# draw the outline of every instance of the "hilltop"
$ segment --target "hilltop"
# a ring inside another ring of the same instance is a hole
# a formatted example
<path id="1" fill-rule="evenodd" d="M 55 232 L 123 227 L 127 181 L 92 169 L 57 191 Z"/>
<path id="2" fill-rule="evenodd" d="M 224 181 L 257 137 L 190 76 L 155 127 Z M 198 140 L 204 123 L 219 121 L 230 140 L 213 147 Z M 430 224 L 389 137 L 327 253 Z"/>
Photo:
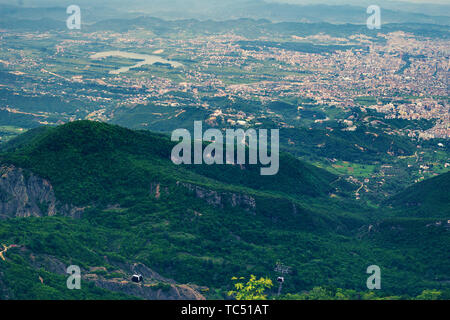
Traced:
<path id="1" fill-rule="evenodd" d="M 325 170 L 310 165 L 287 154 L 280 155 L 280 173 L 272 177 L 261 177 L 257 165 L 246 165 L 242 166 L 228 165 L 213 166 L 201 165 L 191 165 L 175 166 L 170 159 L 171 150 L 175 144 L 167 136 L 146 131 L 134 131 L 117 126 L 98 122 L 78 121 L 57 127 L 26 134 L 11 142 L 3 159 L 21 168 L 28 169 L 42 177 L 51 180 L 59 199 L 78 205 L 85 205 L 95 201 L 109 205 L 111 201 L 133 195 L 145 194 L 153 181 L 170 183 L 195 181 L 205 187 L 212 186 L 216 189 L 241 189 L 251 193 L 266 192 L 299 197 L 326 197 L 332 192 L 336 192 L 336 188 L 330 185 L 339 178 Z M 350 186 L 342 184 L 344 190 Z M 22 142 L 29 136 L 28 143 Z"/>
<path id="2" fill-rule="evenodd" d="M 387 203 L 405 212 L 406 215 L 410 216 L 435 217 L 439 217 L 446 218 L 450 217 L 450 172 L 425 180 L 409 187 L 405 190 L 387 200 Z"/>

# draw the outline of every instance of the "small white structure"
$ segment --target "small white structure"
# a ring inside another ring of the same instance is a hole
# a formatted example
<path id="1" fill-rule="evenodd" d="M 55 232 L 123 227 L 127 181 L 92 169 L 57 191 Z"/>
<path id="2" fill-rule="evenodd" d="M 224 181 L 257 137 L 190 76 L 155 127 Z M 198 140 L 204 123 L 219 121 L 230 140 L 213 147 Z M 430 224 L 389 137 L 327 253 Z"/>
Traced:
<path id="1" fill-rule="evenodd" d="M 138 274 L 136 274 L 132 276 L 131 281 L 137 283 L 139 283 L 143 281 L 143 276 L 140 274 L 136 275 Z"/>

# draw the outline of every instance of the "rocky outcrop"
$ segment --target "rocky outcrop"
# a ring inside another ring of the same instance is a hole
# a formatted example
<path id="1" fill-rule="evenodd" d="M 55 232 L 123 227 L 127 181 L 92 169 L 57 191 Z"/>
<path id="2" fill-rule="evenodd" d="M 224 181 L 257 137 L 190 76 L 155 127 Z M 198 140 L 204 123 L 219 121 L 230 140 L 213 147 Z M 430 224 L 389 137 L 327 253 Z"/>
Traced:
<path id="1" fill-rule="evenodd" d="M 21 168 L 18 168 L 13 165 L 2 165 L 0 168 L 0 219 L 4 219 L 18 217 L 28 217 L 32 216 L 39 217 L 60 214 L 77 218 L 80 217 L 85 208 L 80 208 L 65 204 L 61 204 L 56 198 L 54 190 L 50 182 L 27 171 Z"/>
<path id="2" fill-rule="evenodd" d="M 205 300 L 205 297 L 199 293 L 196 289 L 189 285 L 177 284 L 174 280 L 166 278 L 162 276 L 142 263 L 126 264 L 117 263 L 116 266 L 126 275 L 128 275 L 128 278 L 114 279 L 97 279 L 94 281 L 97 286 L 112 291 L 121 292 L 126 294 L 143 298 L 149 300 Z M 138 284 L 130 282 L 129 279 L 132 274 L 140 274 L 143 276 L 144 282 Z"/>
<path id="3" fill-rule="evenodd" d="M 46 216 L 51 216 L 56 214 L 56 209 L 57 201 L 52 187 L 48 180 L 43 179 L 14 166 L 0 166 L 0 219 L 15 217 Z"/>
<path id="4" fill-rule="evenodd" d="M 222 208 L 228 205 L 232 207 L 239 207 L 244 209 L 250 212 L 254 212 L 256 208 L 256 202 L 255 198 L 249 195 L 236 193 L 226 192 L 219 192 L 214 190 L 210 190 L 199 186 L 188 183 L 181 182 L 177 181 L 177 185 L 185 188 L 194 193 L 195 197 L 205 200 L 208 204 L 213 206 Z"/>
<path id="5" fill-rule="evenodd" d="M 106 280 L 95 280 L 95 285 L 101 288 L 111 291 L 124 293 L 133 296 L 142 298 L 148 300 L 206 300 L 202 295 L 192 288 L 186 285 L 180 285 L 168 284 L 163 287 L 157 284 L 148 284 L 142 283 L 138 284 L 128 281 Z"/>
<path id="6" fill-rule="evenodd" d="M 60 203 L 56 198 L 54 190 L 51 184 L 48 180 L 42 178 L 21 168 L 18 168 L 13 165 L 2 165 L 0 168 L 0 219 L 36 216 L 34 217 L 51 216 L 58 214 L 76 218 L 80 218 L 87 207 L 81 208 L 66 204 Z M 222 208 L 226 206 L 239 207 L 250 212 L 254 213 L 256 209 L 256 201 L 254 197 L 246 194 L 227 192 L 220 192 L 192 184 L 178 181 L 177 185 L 185 188 L 192 192 L 195 197 L 205 200 L 209 205 Z M 150 187 L 150 194 L 158 199 L 163 195 L 168 195 L 169 191 L 168 187 L 162 187 L 160 183 L 152 183 Z"/>
<path id="7" fill-rule="evenodd" d="M 62 275 L 66 275 L 67 266 L 61 261 L 55 257 L 49 255 L 43 254 L 34 254 L 30 252 L 25 248 L 24 252 L 27 254 L 29 253 L 28 258 L 29 258 L 31 266 L 36 269 L 45 269 L 46 271 Z"/>
<path id="8" fill-rule="evenodd" d="M 160 198 L 162 194 L 167 195 L 169 195 L 169 191 L 168 187 L 162 187 L 160 183 L 153 182 L 150 186 L 150 195 L 155 197 L 156 199 L 160 199 Z"/>
<path id="9" fill-rule="evenodd" d="M 113 265 L 118 269 L 113 272 L 121 275 L 121 277 L 110 279 L 100 274 L 95 271 L 103 271 L 107 274 L 107 269 L 103 267 L 92 267 L 87 270 L 81 269 L 82 284 L 85 281 L 93 282 L 96 286 L 110 291 L 123 293 L 132 296 L 142 298 L 148 300 L 205 300 L 205 297 L 196 289 L 202 289 L 199 287 L 177 283 L 173 280 L 162 276 L 142 263 L 128 264 L 130 263 L 113 263 L 109 260 L 108 263 Z M 36 269 L 44 269 L 50 272 L 62 275 L 67 276 L 66 270 L 68 266 L 57 258 L 46 254 L 35 254 L 24 248 L 22 253 L 24 258 L 30 261 L 30 265 Z M 141 283 L 133 283 L 130 277 L 134 274 L 142 274 L 144 281 Z"/>

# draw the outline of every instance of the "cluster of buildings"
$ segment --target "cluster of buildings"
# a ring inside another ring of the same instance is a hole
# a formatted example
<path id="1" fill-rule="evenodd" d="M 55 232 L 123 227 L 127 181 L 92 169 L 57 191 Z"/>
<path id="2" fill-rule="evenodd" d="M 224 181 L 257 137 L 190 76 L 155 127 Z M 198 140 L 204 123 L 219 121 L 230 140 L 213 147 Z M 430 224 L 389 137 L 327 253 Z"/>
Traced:
<path id="1" fill-rule="evenodd" d="M 319 35 L 306 38 L 294 37 L 289 41 L 309 41 L 316 45 L 324 43 L 347 46 L 342 50 L 327 50 L 315 53 L 290 50 L 262 45 L 266 39 L 258 39 L 253 46 L 243 46 L 240 42 L 249 40 L 234 34 L 179 38 L 143 37 L 143 30 L 122 34 L 111 32 L 96 32 L 80 35 L 79 39 L 56 40 L 60 35 L 43 34 L 39 36 L 47 41 L 53 37 L 55 46 L 48 57 L 32 57 L 19 50 L 5 48 L 7 55 L 2 52 L 0 64 L 14 72 L 41 74 L 34 84 L 33 90 L 45 94 L 66 95 L 67 100 L 74 97 L 90 103 L 97 103 L 101 109 L 126 105 L 144 104 L 150 101 L 163 106 L 176 107 L 186 105 L 208 106 L 201 100 L 206 96 L 215 97 L 236 97 L 265 103 L 284 97 L 296 97 L 311 98 L 319 105 L 331 105 L 344 108 L 357 106 L 373 108 L 390 118 L 435 120 L 436 126 L 424 132 L 413 132 L 423 138 L 436 137 L 450 137 L 449 126 L 448 79 L 450 64 L 448 40 L 418 38 L 403 32 L 379 34 L 377 40 L 361 35 L 354 35 L 347 38 L 334 38 L 327 35 Z M 183 60 L 184 67 L 176 71 L 170 70 L 171 76 L 167 76 L 162 73 L 154 74 L 147 70 L 131 70 L 124 74 L 96 76 L 89 72 L 89 65 L 83 65 L 96 48 L 102 47 L 120 50 L 159 53 L 169 60 Z M 81 54 L 86 47 L 85 56 L 79 56 L 80 64 L 68 66 L 66 70 L 50 72 L 53 63 L 61 68 L 61 62 Z M 376 103 L 361 106 L 358 97 L 372 97 Z M 35 39 L 29 34 L 20 34 L 25 39 Z M 171 95 L 172 92 L 183 92 L 187 95 Z M 101 118 L 107 118 L 108 112 L 103 112 Z M 71 67 L 74 74 L 68 77 Z"/>

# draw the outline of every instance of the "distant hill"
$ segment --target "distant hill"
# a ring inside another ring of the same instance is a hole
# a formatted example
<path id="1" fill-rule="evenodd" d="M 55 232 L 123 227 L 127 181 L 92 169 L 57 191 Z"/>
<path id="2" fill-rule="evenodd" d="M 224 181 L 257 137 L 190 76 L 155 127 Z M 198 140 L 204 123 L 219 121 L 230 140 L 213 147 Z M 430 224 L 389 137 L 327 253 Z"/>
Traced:
<path id="1" fill-rule="evenodd" d="M 231 10 L 230 14 L 226 13 L 221 14 L 215 9 L 211 11 L 212 15 L 188 17 L 184 16 L 173 16 L 162 11 L 147 13 L 140 11 L 127 14 L 114 14 L 107 10 L 103 16 L 103 11 L 97 8 L 85 9 L 83 14 L 86 19 L 82 27 L 78 32 L 112 31 L 121 32 L 143 28 L 161 36 L 167 36 L 176 34 L 191 35 L 226 34 L 232 33 L 249 38 L 257 38 L 270 34 L 288 37 L 293 35 L 302 37 L 323 33 L 336 37 L 344 37 L 354 34 L 363 34 L 373 37 L 377 36 L 380 30 L 369 30 L 366 25 L 367 15 L 363 7 L 341 6 L 296 6 L 284 4 L 270 4 L 261 9 L 258 4 L 254 9 L 251 5 L 242 12 Z M 448 17 L 427 16 L 413 13 L 401 13 L 384 9 L 383 16 L 382 34 L 398 31 L 403 31 L 419 36 L 443 38 L 448 39 L 449 31 Z M 46 14 L 41 9 L 31 15 L 23 14 L 21 8 L 0 5 L 0 28 L 8 30 L 39 31 L 67 31 L 65 20 L 69 16 L 59 7 L 60 13 L 55 15 L 55 7 Z M 96 11 L 101 14 L 95 17 Z M 248 9 L 249 13 L 244 12 Z"/>
<path id="2" fill-rule="evenodd" d="M 387 203 L 403 211 L 405 215 L 412 216 L 435 217 L 450 218 L 450 172 L 428 179 L 411 186 L 405 190 L 387 200 Z"/>
<path id="3" fill-rule="evenodd" d="M 287 21 L 273 22 L 268 19 L 241 18 L 217 21 L 215 20 L 198 20 L 194 19 L 182 20 L 166 20 L 149 16 L 142 16 L 132 19 L 127 19 L 119 18 L 102 20 L 86 27 L 83 31 L 93 32 L 96 31 L 111 31 L 124 32 L 138 28 L 144 28 L 158 34 L 163 35 L 178 34 L 182 29 L 184 34 L 188 32 L 193 35 L 223 34 L 232 33 L 250 38 L 262 37 L 268 34 L 274 34 L 282 36 L 303 36 L 314 35 L 322 33 L 337 37 L 345 37 L 354 34 L 363 34 L 373 37 L 377 37 L 378 31 L 369 30 L 365 24 L 358 24 L 353 20 L 345 24 L 333 24 L 328 22 L 318 21 L 310 21 L 306 22 L 298 20 L 294 21 Z M 449 25 L 440 25 L 428 23 L 384 23 L 382 33 L 387 33 L 397 31 L 403 31 L 419 36 L 446 38 L 450 37 L 448 36 Z"/>
<path id="4" fill-rule="evenodd" d="M 330 2 L 316 3 L 312 2 L 300 4 L 290 3 L 282 3 L 282 1 L 244 0 L 191 0 L 187 1 L 173 0 L 157 0 L 149 2 L 140 0 L 129 1 L 125 4 L 119 1 L 95 2 L 81 0 L 76 3 L 83 8 L 83 14 L 89 23 L 111 17 L 120 18 L 133 16 L 138 12 L 145 15 L 150 15 L 168 19 L 193 19 L 206 20 L 210 19 L 221 20 L 246 18 L 259 19 L 268 19 L 275 22 L 324 22 L 340 24 L 365 24 L 367 17 L 366 8 L 373 3 L 368 1 L 363 2 L 343 3 Z M 382 18 L 385 23 L 421 23 L 448 24 L 449 5 L 434 5 L 426 4 L 431 8 L 423 8 L 402 2 L 392 3 L 385 1 L 377 4 L 382 8 Z M 16 18 L 25 18 L 48 17 L 60 20 L 64 19 L 65 8 L 57 1 L 42 3 L 38 6 L 29 7 L 30 3 L 25 3 L 22 7 L 10 5 L 10 0 L 7 5 L 2 5 L 3 9 L 7 14 Z"/>

